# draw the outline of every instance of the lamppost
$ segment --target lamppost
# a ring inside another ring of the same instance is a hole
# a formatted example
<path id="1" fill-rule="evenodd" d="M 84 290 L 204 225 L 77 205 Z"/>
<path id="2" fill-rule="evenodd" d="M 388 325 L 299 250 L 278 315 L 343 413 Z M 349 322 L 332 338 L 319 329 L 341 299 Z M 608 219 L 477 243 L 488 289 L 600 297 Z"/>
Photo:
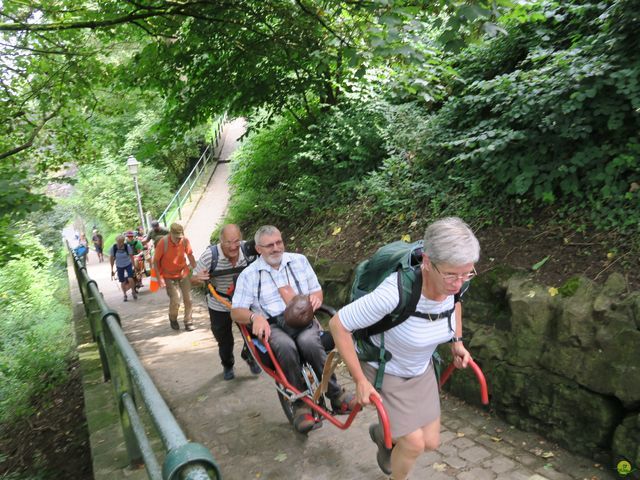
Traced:
<path id="1" fill-rule="evenodd" d="M 137 179 L 139 162 L 135 158 L 133 155 L 129 155 L 127 162 L 127 166 L 129 171 L 133 178 L 135 187 L 137 202 L 139 218 L 140 218 L 140 223 L 147 232 L 148 226 L 145 224 L 138 183 Z"/>

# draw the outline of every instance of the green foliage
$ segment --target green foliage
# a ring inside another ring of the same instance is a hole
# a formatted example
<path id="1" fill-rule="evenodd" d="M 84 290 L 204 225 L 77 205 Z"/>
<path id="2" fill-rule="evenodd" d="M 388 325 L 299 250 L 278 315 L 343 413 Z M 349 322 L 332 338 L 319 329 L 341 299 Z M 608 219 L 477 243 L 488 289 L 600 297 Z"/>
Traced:
<path id="1" fill-rule="evenodd" d="M 413 164 L 401 172 L 424 172 L 411 180 L 425 183 L 426 192 L 446 192 L 449 197 L 437 201 L 442 205 L 458 204 L 464 213 L 468 211 L 455 196 L 462 194 L 468 206 L 473 206 L 487 218 L 498 212 L 498 218 L 507 218 L 516 210 L 521 218 L 532 210 L 552 206 L 561 215 L 580 218 L 601 228 L 615 227 L 628 231 L 637 230 L 640 220 L 640 161 L 640 115 L 640 57 L 636 33 L 631 26 L 635 18 L 634 1 L 618 1 L 598 4 L 541 2 L 526 14 L 524 25 L 510 26 L 510 36 L 498 38 L 463 52 L 456 62 L 467 75 L 465 87 L 431 115 L 404 106 L 409 118 L 391 113 L 387 140 L 393 151 L 404 152 Z M 392 190 L 388 193 L 406 200 L 407 192 Z M 392 170 L 370 177 L 369 182 L 377 181 Z"/>
<path id="2" fill-rule="evenodd" d="M 569 297 L 573 296 L 578 289 L 582 284 L 583 280 L 579 277 L 573 277 L 566 281 L 562 286 L 558 288 L 559 293 L 565 297 Z"/>
<path id="3" fill-rule="evenodd" d="M 79 172 L 79 179 L 73 201 L 75 207 L 79 214 L 86 218 L 92 218 L 116 231 L 128 230 L 139 224 L 139 220 L 134 182 L 123 162 L 114 162 L 86 166 Z M 172 190 L 165 180 L 162 172 L 150 166 L 141 164 L 139 168 L 138 181 L 143 209 L 152 212 L 153 216 L 159 216 L 172 197 Z"/>
<path id="4" fill-rule="evenodd" d="M 35 212 L 29 216 L 27 220 L 23 223 L 25 227 L 18 226 L 19 229 L 24 229 L 36 237 L 39 243 L 46 247 L 49 252 L 56 252 L 60 250 L 62 246 L 61 233 L 63 229 L 73 217 L 73 209 L 69 202 L 60 199 L 50 210 L 45 212 L 41 211 Z M 89 240 L 92 235 L 88 235 Z M 24 244 L 24 241 L 20 243 Z"/>
<path id="5" fill-rule="evenodd" d="M 380 133 L 389 155 L 378 169 L 370 172 L 363 179 L 358 188 L 359 198 L 367 204 L 366 214 L 376 218 L 421 215 L 431 218 L 449 214 L 479 219 L 489 217 L 492 211 L 490 206 L 479 205 L 473 200 L 481 195 L 479 184 L 465 177 L 464 173 L 451 169 L 436 169 L 426 168 L 417 161 L 423 138 L 428 135 L 429 117 L 421 103 L 416 102 L 399 105 L 387 105 L 385 109 L 386 129 Z"/>
<path id="6" fill-rule="evenodd" d="M 20 238 L 29 254 L 9 261 L 0 268 L 0 309 L 3 313 L 0 322 L 0 422 L 19 416 L 29 414 L 29 398 L 43 394 L 49 389 L 65 379 L 67 362 L 73 350 L 73 339 L 70 325 L 71 309 L 68 302 L 65 266 L 52 262 L 50 252 L 29 233 L 23 233 Z"/>
<path id="7" fill-rule="evenodd" d="M 337 205 L 342 205 L 355 198 L 355 187 L 363 175 L 377 166 L 384 156 L 379 130 L 384 120 L 380 110 L 381 105 L 374 102 L 362 105 L 355 102 L 330 110 L 315 123 L 303 129 L 298 123 L 287 118 L 281 118 L 271 126 L 249 137 L 235 156 L 232 183 L 235 189 L 230 208 L 230 218 L 257 223 L 270 219 L 274 223 L 303 221 L 306 216 Z"/>
<path id="8" fill-rule="evenodd" d="M 10 165 L 0 163 L 0 260 L 5 261 L 14 255 L 24 252 L 22 245 L 17 240 L 15 234 L 16 223 L 26 218 L 31 214 L 42 210 L 46 211 L 52 207 L 52 201 L 39 193 L 38 185 L 40 182 L 39 178 L 24 170 L 19 170 Z"/>

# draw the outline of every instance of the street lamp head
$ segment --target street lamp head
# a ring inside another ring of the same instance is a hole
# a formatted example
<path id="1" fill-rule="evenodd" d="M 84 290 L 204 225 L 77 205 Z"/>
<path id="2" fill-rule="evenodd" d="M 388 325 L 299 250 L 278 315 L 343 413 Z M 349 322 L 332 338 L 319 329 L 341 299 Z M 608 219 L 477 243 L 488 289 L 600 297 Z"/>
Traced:
<path id="1" fill-rule="evenodd" d="M 131 175 L 133 176 L 137 176 L 139 163 L 132 154 L 128 158 L 127 162 L 127 166 Z"/>

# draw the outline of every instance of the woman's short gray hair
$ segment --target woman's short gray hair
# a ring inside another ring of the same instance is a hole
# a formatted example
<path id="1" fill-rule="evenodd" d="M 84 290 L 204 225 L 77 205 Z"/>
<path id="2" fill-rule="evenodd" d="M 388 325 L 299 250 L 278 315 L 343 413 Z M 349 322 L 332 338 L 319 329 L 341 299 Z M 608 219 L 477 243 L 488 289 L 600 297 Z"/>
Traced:
<path id="1" fill-rule="evenodd" d="M 270 225 L 264 225 L 260 227 L 259 227 L 254 236 L 255 243 L 259 246 L 261 237 L 267 235 L 272 235 L 280 232 L 277 227 Z"/>
<path id="2" fill-rule="evenodd" d="M 478 241 L 471 229 L 464 221 L 457 217 L 447 217 L 436 221 L 427 227 L 424 237 L 424 252 L 433 263 L 447 263 L 454 266 L 463 265 L 470 263 L 475 263 L 479 260 L 480 252 L 480 246 Z"/>
<path id="3" fill-rule="evenodd" d="M 115 240 L 117 243 L 122 242 L 124 242 L 126 239 L 124 235 L 120 235 L 116 236 Z"/>

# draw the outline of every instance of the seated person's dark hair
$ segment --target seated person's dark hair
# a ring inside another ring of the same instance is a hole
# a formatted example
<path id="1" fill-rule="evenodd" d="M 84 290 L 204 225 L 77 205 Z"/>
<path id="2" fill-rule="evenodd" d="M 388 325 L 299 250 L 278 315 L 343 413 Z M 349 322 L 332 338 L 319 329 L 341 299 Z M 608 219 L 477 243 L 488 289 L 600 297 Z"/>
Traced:
<path id="1" fill-rule="evenodd" d="M 289 327 L 293 329 L 300 330 L 309 326 L 313 320 L 314 316 L 313 308 L 308 295 L 303 295 L 299 294 L 299 295 L 294 296 L 287 306 L 284 312 L 284 323 Z"/>
<path id="2" fill-rule="evenodd" d="M 314 315 L 313 309 L 308 295 L 303 295 L 299 294 L 294 296 L 288 304 L 283 313 L 268 319 L 270 324 L 274 324 L 281 328 L 284 332 L 294 339 L 305 329 L 310 327 L 313 323 Z"/>

